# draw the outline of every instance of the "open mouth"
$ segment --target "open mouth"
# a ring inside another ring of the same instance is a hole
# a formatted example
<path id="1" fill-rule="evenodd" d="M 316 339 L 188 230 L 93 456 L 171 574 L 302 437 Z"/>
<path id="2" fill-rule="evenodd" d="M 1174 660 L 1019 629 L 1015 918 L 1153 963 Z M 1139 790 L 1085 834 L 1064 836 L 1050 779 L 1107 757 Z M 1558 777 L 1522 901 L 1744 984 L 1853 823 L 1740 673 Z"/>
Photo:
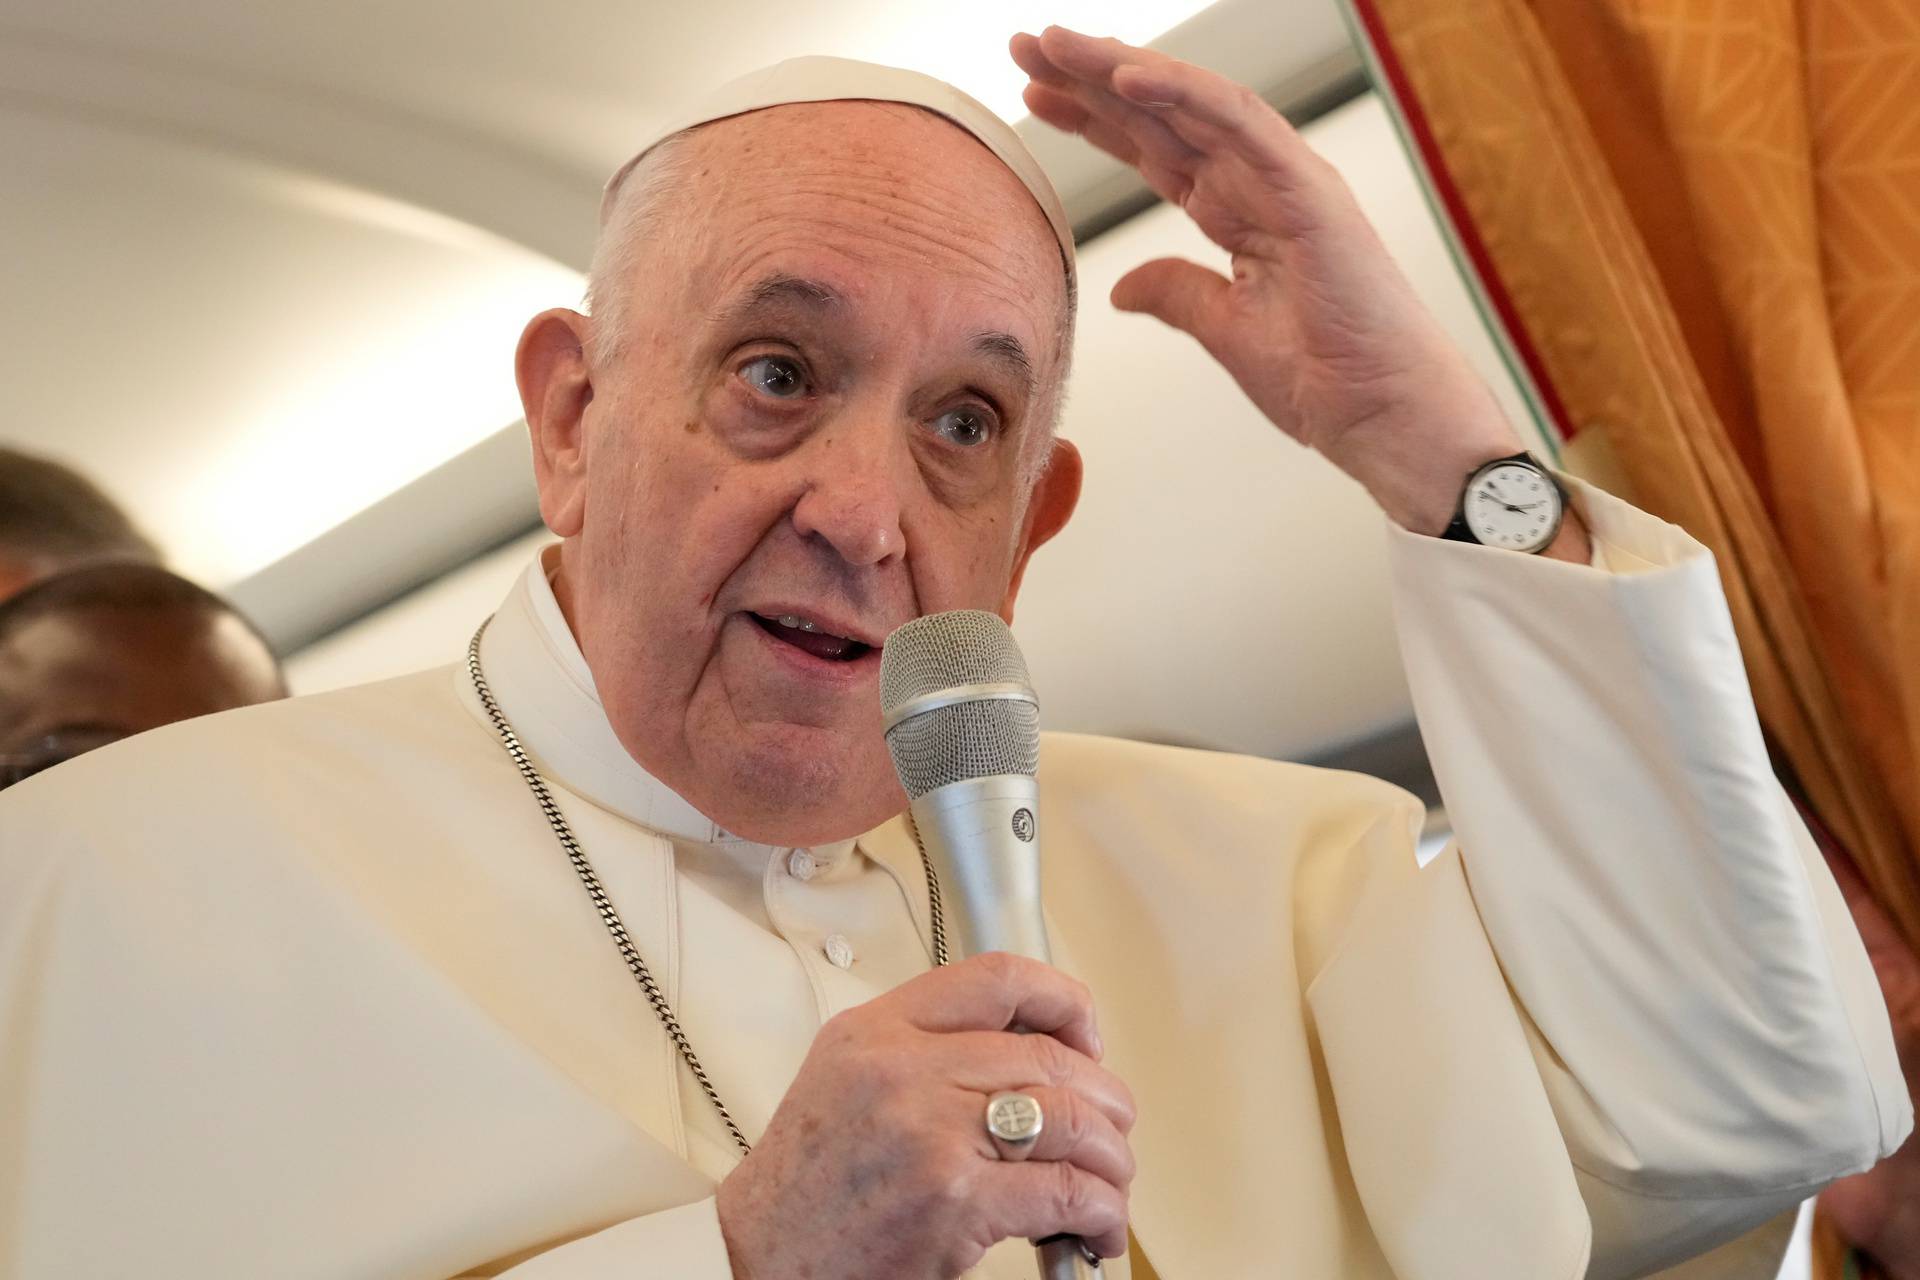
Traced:
<path id="1" fill-rule="evenodd" d="M 791 645 L 816 658 L 833 662 L 852 662 L 872 651 L 871 646 L 853 639 L 828 632 L 809 619 L 793 614 L 770 616 L 750 612 L 750 617 L 765 631 L 777 639 Z"/>

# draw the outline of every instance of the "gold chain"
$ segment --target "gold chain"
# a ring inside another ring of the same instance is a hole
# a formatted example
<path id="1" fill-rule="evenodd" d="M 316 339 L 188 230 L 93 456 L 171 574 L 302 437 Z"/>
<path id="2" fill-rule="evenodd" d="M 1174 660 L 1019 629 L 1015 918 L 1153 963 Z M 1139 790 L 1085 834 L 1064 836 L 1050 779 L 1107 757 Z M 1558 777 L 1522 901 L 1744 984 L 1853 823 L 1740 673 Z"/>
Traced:
<path id="1" fill-rule="evenodd" d="M 629 935 L 610 898 L 551 793 L 492 694 L 481 667 L 479 647 L 491 617 L 477 629 L 467 648 L 466 665 L 473 687 L 506 752 L 529 787 L 626 964 L 690 1072 L 710 1102 L 744 1157 L 752 1147 L 721 1099 L 664 994 Z M 916 828 L 908 818 L 927 881 L 932 952 L 937 967 L 949 963 L 938 879 Z"/>

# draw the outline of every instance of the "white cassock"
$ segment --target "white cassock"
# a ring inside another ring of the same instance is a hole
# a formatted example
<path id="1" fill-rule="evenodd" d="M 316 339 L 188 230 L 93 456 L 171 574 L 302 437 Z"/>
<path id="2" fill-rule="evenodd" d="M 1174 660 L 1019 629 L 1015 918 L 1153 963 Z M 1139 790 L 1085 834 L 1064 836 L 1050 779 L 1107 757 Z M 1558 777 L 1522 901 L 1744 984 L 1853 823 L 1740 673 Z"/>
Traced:
<path id="1" fill-rule="evenodd" d="M 1770 1277 L 1785 1235 L 1779 1216 L 1830 1179 L 1867 1167 L 1901 1143 L 1912 1121 L 1880 994 L 1839 895 L 1770 772 L 1710 557 L 1680 531 L 1573 482 L 1605 569 L 1389 532 L 1406 665 L 1461 847 L 1417 868 L 1418 802 L 1379 780 L 1262 760 L 1056 735 L 1042 747 L 1049 913 L 1059 961 L 1096 990 L 1110 1063 L 1139 1094 L 1133 1227 L 1161 1280 L 1233 1277 L 1530 1280 L 1639 1274 L 1741 1236 L 1675 1275 Z M 394 681 L 186 722 L 94 753 L 0 794 L 0 1274 L 25 1280 L 350 1280 L 728 1278 L 712 1195 L 736 1154 L 616 951 L 456 665 Z M 834 848 L 788 850 L 734 840 L 641 770 L 616 742 L 539 564 L 506 600 L 483 645 L 488 677 L 735 1115 L 757 1137 L 824 1019 L 928 969 L 927 894 L 911 842 L 897 822 Z M 1032 1278 L 1031 1250 L 1008 1242 L 976 1274 Z"/>

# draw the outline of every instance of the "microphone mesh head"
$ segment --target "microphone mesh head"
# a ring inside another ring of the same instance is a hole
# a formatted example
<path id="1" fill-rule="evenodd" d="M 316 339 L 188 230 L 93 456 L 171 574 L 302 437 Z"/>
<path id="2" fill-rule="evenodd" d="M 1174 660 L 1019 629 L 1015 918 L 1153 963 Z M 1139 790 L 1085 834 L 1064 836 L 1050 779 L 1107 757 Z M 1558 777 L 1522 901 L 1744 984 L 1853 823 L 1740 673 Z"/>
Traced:
<path id="1" fill-rule="evenodd" d="M 883 643 L 881 673 L 881 701 L 884 714 L 913 699 L 961 685 L 987 683 L 1015 683 L 1031 687 L 1029 672 L 1010 630 L 998 615 L 978 610 L 957 610 L 920 617 L 897 628 Z"/>
<path id="2" fill-rule="evenodd" d="M 1037 707 L 1029 702 L 997 699 L 960 702 L 903 720 L 887 732 L 887 743 L 902 784 L 912 800 L 948 783 L 971 778 L 1011 774 L 1034 775 L 1037 769 L 1039 728 Z M 922 617 L 894 631 L 882 649 L 881 696 L 883 714 L 922 696 L 972 684 L 1013 683 L 1031 688 L 1029 672 L 1009 629 L 997 615 L 980 611 L 954 611 Z"/>

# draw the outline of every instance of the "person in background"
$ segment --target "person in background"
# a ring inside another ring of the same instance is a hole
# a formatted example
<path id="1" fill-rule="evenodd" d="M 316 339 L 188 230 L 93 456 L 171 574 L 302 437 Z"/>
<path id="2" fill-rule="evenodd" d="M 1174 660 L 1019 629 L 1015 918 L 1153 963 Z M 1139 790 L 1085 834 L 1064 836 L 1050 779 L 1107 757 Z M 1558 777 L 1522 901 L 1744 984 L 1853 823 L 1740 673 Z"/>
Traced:
<path id="1" fill-rule="evenodd" d="M 0 446 L 0 600 L 7 599 L 45 577 L 71 567 L 102 560 L 130 560 L 156 564 L 162 559 L 156 547 L 137 529 L 129 517 L 91 481 L 67 467 L 47 459 Z"/>
<path id="2" fill-rule="evenodd" d="M 1851 1250 L 1846 1280 L 1920 1280 L 1920 1142 L 1910 1138 L 1893 1155 L 1870 1170 L 1836 1182 L 1819 1200 Z M 1881 986 L 1909 1092 L 1920 1097 L 1920 961 L 1885 910 L 1875 900 L 1860 874 L 1823 828 L 1815 826 L 1815 832 L 1859 930 Z"/>
<path id="3" fill-rule="evenodd" d="M 225 600 L 156 565 L 131 560 L 84 566 L 48 577 L 0 604 L 0 788 L 90 750 L 164 724 L 287 696 L 280 665 L 266 639 Z M 68 528 L 80 528 L 112 507 L 75 503 L 62 508 L 76 516 Z M 81 480 L 70 493 L 99 497 Z"/>

